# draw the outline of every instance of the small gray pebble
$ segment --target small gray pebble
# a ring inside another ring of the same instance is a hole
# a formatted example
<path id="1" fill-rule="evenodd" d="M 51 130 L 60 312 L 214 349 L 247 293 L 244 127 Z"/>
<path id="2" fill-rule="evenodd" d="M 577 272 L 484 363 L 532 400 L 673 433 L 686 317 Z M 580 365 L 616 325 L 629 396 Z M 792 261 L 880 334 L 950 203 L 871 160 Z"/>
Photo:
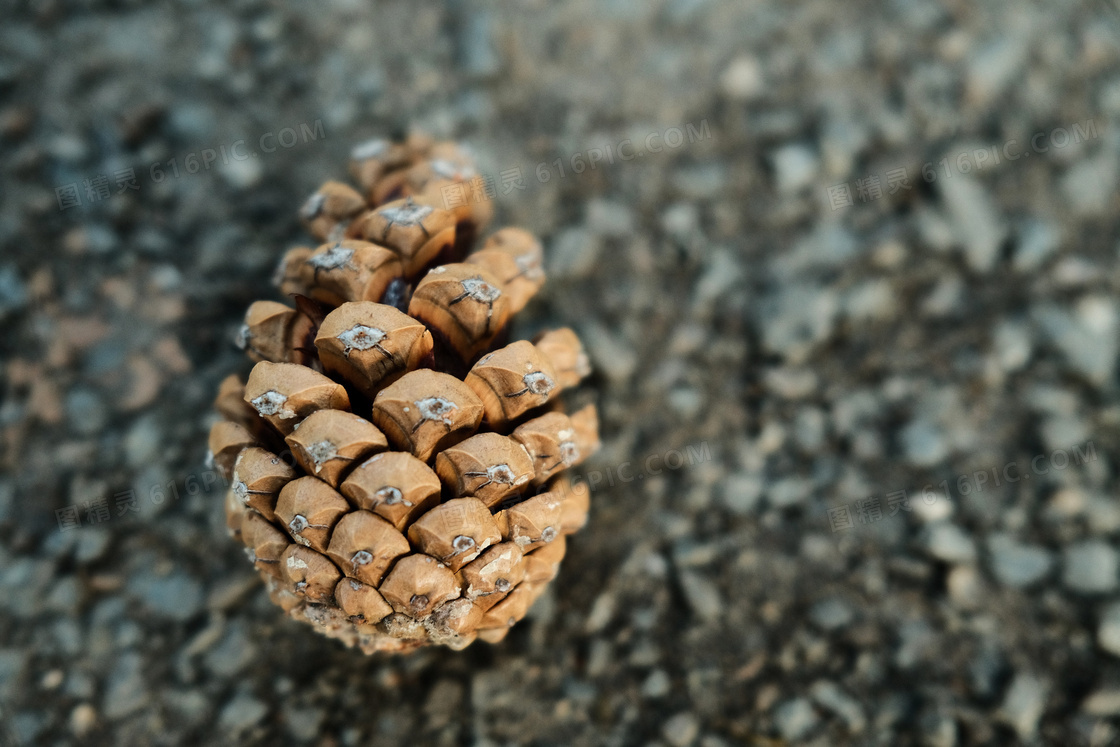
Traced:
<path id="1" fill-rule="evenodd" d="M 20 310 L 26 306 L 29 300 L 29 296 L 17 270 L 14 266 L 6 265 L 0 268 L 0 320 L 7 315 Z"/>
<path id="2" fill-rule="evenodd" d="M 946 522 L 938 522 L 928 527 L 926 539 L 926 548 L 931 555 L 939 560 L 952 563 L 972 563 L 976 557 L 976 547 L 971 537 L 957 525 Z"/>
<path id="3" fill-rule="evenodd" d="M 110 531 L 100 527 L 87 527 L 78 533 L 75 548 L 75 559 L 80 563 L 91 563 L 100 559 L 108 549 L 113 537 Z"/>
<path id="4" fill-rule="evenodd" d="M 662 726 L 662 734 L 672 747 L 687 747 L 693 743 L 699 735 L 700 725 L 698 718 L 694 714 L 685 712 L 677 714 L 668 719 Z"/>
<path id="5" fill-rule="evenodd" d="M 787 195 L 793 194 L 811 185 L 816 181 L 820 168 L 820 164 L 817 156 L 813 149 L 803 144 L 794 144 L 781 147 L 774 151 L 772 159 L 776 182 L 778 191 Z"/>
<path id="6" fill-rule="evenodd" d="M 834 682 L 821 680 L 813 684 L 810 692 L 814 700 L 822 707 L 841 717 L 845 722 L 852 735 L 862 732 L 866 725 L 866 719 L 861 705 Z"/>
<path id="7" fill-rule="evenodd" d="M 901 434 L 902 446 L 908 461 L 915 466 L 933 466 L 942 460 L 948 455 L 949 449 L 947 442 L 940 428 L 927 420 L 920 419 L 913 421 L 904 428 Z"/>
<path id="8" fill-rule="evenodd" d="M 1037 727 L 1045 706 L 1049 688 L 1046 681 L 1029 673 L 1018 673 L 1008 689 L 998 714 L 1001 719 L 1012 727 L 1024 741 L 1033 739 L 1037 731 Z"/>
<path id="9" fill-rule="evenodd" d="M 799 740 L 807 736 L 816 726 L 819 720 L 817 713 L 808 699 L 804 698 L 794 698 L 778 705 L 774 712 L 774 722 L 782 738 L 791 742 Z"/>
<path id="10" fill-rule="evenodd" d="M 108 719 L 120 719 L 141 709 L 147 704 L 150 691 L 142 675 L 142 661 L 139 654 L 132 652 L 121 655 L 107 679 L 105 693 L 101 709 Z"/>
<path id="11" fill-rule="evenodd" d="M 641 685 L 641 691 L 643 696 L 647 698 L 659 698 L 663 697 L 669 693 L 671 689 L 671 681 L 667 673 L 664 670 L 658 669 L 650 673 Z"/>
<path id="12" fill-rule="evenodd" d="M 851 607 L 843 600 L 835 597 L 831 597 L 814 603 L 810 611 L 810 618 L 814 624 L 826 631 L 836 630 L 844 627 L 850 623 L 854 617 L 854 613 Z"/>
<path id="13" fill-rule="evenodd" d="M 205 597 L 202 585 L 196 580 L 179 571 L 166 576 L 159 576 L 148 570 L 144 570 L 131 577 L 128 586 L 129 592 L 140 600 L 148 611 L 156 615 L 183 622 L 194 616 L 201 608 Z"/>
<path id="14" fill-rule="evenodd" d="M 68 419 L 75 431 L 82 435 L 93 435 L 103 431 L 108 421 L 108 409 L 98 394 L 89 388 L 75 388 L 66 395 L 65 406 Z"/>
<path id="15" fill-rule="evenodd" d="M 592 199 L 587 206 L 587 223 L 589 228 L 593 233 L 610 238 L 625 238 L 631 236 L 634 231 L 634 219 L 630 207 L 624 203 L 601 199 Z"/>
<path id="16" fill-rule="evenodd" d="M 1113 602 L 1104 607 L 1101 613 L 1101 617 L 1097 632 L 1097 640 L 1101 648 L 1116 656 L 1120 656 L 1120 602 Z"/>
<path id="17" fill-rule="evenodd" d="M 1053 565 L 1053 556 L 1045 548 L 1017 543 L 1010 535 L 1000 533 L 989 536 L 987 546 L 991 570 L 998 581 L 1004 585 L 1014 588 L 1021 588 L 1041 580 L 1049 573 Z"/>
<path id="18" fill-rule="evenodd" d="M 686 600 L 695 615 L 705 622 L 711 622 L 719 618 L 723 611 L 724 605 L 723 597 L 717 586 L 707 578 L 697 573 L 690 571 L 681 571 L 680 576 L 681 584 Z"/>
<path id="19" fill-rule="evenodd" d="M 1118 566 L 1120 559 L 1115 549 L 1102 540 L 1088 540 L 1066 548 L 1063 560 L 1064 564 L 1063 583 L 1072 590 L 1084 594 L 1103 594 L 1113 592 L 1118 587 Z"/>
<path id="20" fill-rule="evenodd" d="M 294 737 L 302 741 L 311 742 L 319 735 L 321 725 L 326 715 L 325 711 L 321 708 L 309 707 L 286 708 L 285 719 L 288 730 Z"/>
<path id="21" fill-rule="evenodd" d="M 268 712 L 268 708 L 266 704 L 247 693 L 240 693 L 225 705 L 220 714 L 218 721 L 219 728 L 235 733 L 241 733 L 260 722 Z"/>
<path id="22" fill-rule="evenodd" d="M 1115 717 L 1120 715 L 1120 688 L 1112 687 L 1099 690 L 1093 693 L 1082 703 L 1081 710 L 1088 715 L 1094 717 Z"/>

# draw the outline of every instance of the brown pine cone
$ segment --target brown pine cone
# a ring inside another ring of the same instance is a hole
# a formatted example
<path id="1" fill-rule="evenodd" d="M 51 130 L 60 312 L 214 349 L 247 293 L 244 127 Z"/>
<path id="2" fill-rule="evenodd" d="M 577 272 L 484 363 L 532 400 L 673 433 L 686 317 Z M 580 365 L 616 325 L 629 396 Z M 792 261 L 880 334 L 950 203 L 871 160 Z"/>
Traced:
<path id="1" fill-rule="evenodd" d="M 458 146 L 414 136 L 403 142 L 372 141 L 354 148 L 350 169 L 358 187 L 330 180 L 305 202 L 300 216 L 321 245 L 290 250 L 280 263 L 275 281 L 292 303 L 262 300 L 250 306 L 238 341 L 256 364 L 244 383 L 234 375 L 223 382 L 215 405 L 224 418 L 210 431 L 210 454 L 231 485 L 225 501 L 228 530 L 242 542 L 277 606 L 325 634 L 367 651 L 408 651 L 433 642 L 460 650 L 477 638 L 498 642 L 546 588 L 565 552 L 565 536 L 584 526 L 588 509 L 587 487 L 575 488 L 562 473 L 599 448 L 594 405 L 566 415 L 557 397 L 590 372 L 580 341 L 568 328 L 547 332 L 533 341 L 508 341 L 510 318 L 526 304 L 544 281 L 541 244 L 522 229 L 504 228 L 474 247 L 492 212 L 469 155 Z"/>

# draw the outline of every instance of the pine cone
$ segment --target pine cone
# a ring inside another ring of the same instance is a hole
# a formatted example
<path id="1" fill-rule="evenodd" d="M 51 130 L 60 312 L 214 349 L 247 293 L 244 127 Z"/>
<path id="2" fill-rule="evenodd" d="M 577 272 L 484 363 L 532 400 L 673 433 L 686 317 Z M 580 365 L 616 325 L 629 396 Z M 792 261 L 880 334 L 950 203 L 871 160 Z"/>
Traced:
<path id="1" fill-rule="evenodd" d="M 562 472 L 598 449 L 597 417 L 593 404 L 566 415 L 557 396 L 590 372 L 579 339 L 567 328 L 546 333 L 531 341 L 507 342 L 509 321 L 544 283 L 541 245 L 530 233 L 514 228 L 499 229 L 476 250 L 471 246 L 492 215 L 483 182 L 463 148 L 414 136 L 399 144 L 377 140 L 355 148 L 350 166 L 359 189 L 330 180 L 306 201 L 300 216 L 321 246 L 294 248 L 281 261 L 275 281 L 293 305 L 263 299 L 250 306 L 238 341 L 256 364 L 245 383 L 233 375 L 223 382 L 215 405 L 224 419 L 210 431 L 211 456 L 230 484 L 225 503 L 227 525 L 267 584 L 272 600 L 293 617 L 364 651 L 408 651 L 430 643 L 461 649 L 477 638 L 496 643 L 522 617 L 551 581 L 565 552 L 565 536 L 581 528 L 587 519 L 588 489 L 575 489 Z"/>

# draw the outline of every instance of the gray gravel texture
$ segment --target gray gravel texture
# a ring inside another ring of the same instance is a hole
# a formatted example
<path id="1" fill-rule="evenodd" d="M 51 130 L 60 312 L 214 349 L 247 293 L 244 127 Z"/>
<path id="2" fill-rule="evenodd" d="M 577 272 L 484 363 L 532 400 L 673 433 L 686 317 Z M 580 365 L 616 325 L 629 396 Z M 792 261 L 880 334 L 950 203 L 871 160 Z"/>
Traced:
<path id="1" fill-rule="evenodd" d="M 1120 346 L 1120 17 L 1114 3 L 714 0 L 417 3 L 117 2 L 43 0 L 5 4 L 0 32 L 0 449 L 0 743 L 150 745 L 240 744 L 627 745 L 1108 745 L 1120 743 L 1120 620 L 1117 357 Z M 203 464 L 212 395 L 224 374 L 248 368 L 231 341 L 246 304 L 272 292 L 268 280 L 279 253 L 303 239 L 295 210 L 321 180 L 342 174 L 352 144 L 411 127 L 470 142 L 494 182 L 499 224 L 522 224 L 545 237 L 551 283 L 527 313 L 522 330 L 569 323 L 585 338 L 595 365 L 605 447 L 582 472 L 594 487 L 591 525 L 572 542 L 559 580 L 502 645 L 367 659 L 280 616 L 221 525 L 221 491 Z"/>

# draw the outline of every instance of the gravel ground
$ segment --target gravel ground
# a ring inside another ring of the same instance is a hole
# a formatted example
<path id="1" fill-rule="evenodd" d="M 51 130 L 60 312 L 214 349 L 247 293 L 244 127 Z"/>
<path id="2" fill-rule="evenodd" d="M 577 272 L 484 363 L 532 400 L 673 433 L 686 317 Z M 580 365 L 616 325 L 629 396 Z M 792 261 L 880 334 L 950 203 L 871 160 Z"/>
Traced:
<path id="1" fill-rule="evenodd" d="M 16 744 L 850 745 L 1120 745 L 1119 401 L 1120 14 L 1110 2 L 800 2 L 721 0 L 400 3 L 168 2 L 41 1 L 7 9 L 0 33 L 0 439 L 0 741 Z M 265 295 L 279 253 L 302 239 L 295 209 L 323 179 L 340 173 L 353 143 L 412 127 L 470 142 L 494 184 L 499 223 L 524 225 L 545 237 L 551 281 L 523 328 L 569 323 L 585 337 L 595 365 L 605 447 L 583 473 L 594 487 L 591 525 L 572 542 L 559 580 L 502 645 L 367 659 L 280 617 L 221 524 L 221 488 L 203 465 L 210 401 L 222 376 L 248 367 L 230 341 L 246 304 Z"/>

